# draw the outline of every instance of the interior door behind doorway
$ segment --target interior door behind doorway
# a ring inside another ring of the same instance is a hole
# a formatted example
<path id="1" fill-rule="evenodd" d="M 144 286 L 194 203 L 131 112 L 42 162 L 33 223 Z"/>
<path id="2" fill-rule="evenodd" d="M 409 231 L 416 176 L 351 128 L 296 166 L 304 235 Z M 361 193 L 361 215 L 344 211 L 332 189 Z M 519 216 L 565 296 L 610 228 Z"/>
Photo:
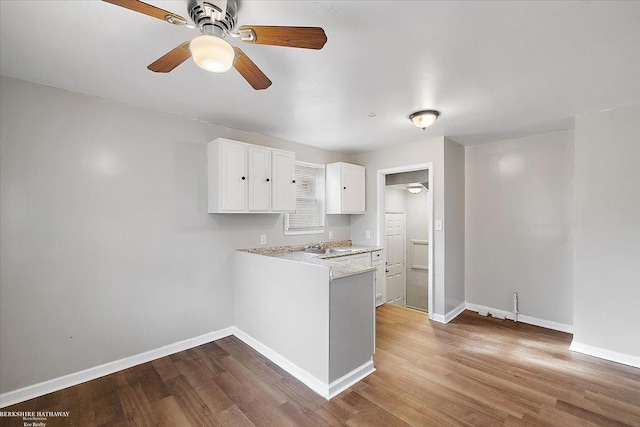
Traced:
<path id="1" fill-rule="evenodd" d="M 406 219 L 404 213 L 385 213 L 385 239 L 386 261 L 386 301 L 395 304 L 405 306 L 405 225 Z"/>

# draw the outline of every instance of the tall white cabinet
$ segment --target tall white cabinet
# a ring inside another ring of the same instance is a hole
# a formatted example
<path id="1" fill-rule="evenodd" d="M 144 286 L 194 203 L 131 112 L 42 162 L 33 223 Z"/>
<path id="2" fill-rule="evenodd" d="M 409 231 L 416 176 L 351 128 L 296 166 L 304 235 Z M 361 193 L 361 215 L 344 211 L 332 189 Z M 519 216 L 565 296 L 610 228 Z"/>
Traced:
<path id="1" fill-rule="evenodd" d="M 365 213 L 365 167 L 357 165 L 341 162 L 326 164 L 326 214 L 361 214 Z"/>
<path id="2" fill-rule="evenodd" d="M 272 165 L 271 160 L 271 150 L 268 148 L 251 145 L 246 146 L 248 165 L 248 171 L 246 179 L 248 188 L 248 210 L 252 212 L 260 212 L 269 211 L 271 207 L 271 198 L 272 188 L 271 177 L 272 173 L 271 169 Z"/>
<path id="3" fill-rule="evenodd" d="M 273 149 L 226 139 L 219 138 L 208 143 L 208 212 L 213 213 L 268 213 L 295 212 L 295 153 L 287 151 Z"/>
<path id="4" fill-rule="evenodd" d="M 281 212 L 295 212 L 296 208 L 296 193 L 295 170 L 295 153 L 281 150 L 271 150 L 271 160 L 273 169 L 272 174 L 272 211 Z"/>

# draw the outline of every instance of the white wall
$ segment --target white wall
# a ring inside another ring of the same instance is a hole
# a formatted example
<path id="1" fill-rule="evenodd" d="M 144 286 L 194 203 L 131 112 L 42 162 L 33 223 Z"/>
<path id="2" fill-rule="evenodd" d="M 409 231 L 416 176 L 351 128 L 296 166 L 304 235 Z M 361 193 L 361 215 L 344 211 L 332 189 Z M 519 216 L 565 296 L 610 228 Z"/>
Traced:
<path id="1" fill-rule="evenodd" d="M 231 261 L 233 248 L 259 246 L 259 234 L 267 234 L 269 245 L 295 244 L 327 239 L 327 235 L 283 236 L 281 215 L 207 215 L 206 143 L 218 136 L 295 151 L 299 160 L 317 163 L 348 161 L 346 156 L 293 143 L 182 118 L 151 112 L 110 101 L 3 77 L 0 81 L 0 192 L 1 202 L 0 221 L 0 394 L 169 344 L 232 325 Z M 350 238 L 349 216 L 328 216 L 327 231 L 333 229 L 335 240 Z"/>
<path id="2" fill-rule="evenodd" d="M 624 108 L 577 117 L 575 128 L 575 180 L 576 196 L 575 251 L 574 333 L 573 348 L 580 344 L 582 350 L 640 367 L 640 106 Z"/>
<path id="3" fill-rule="evenodd" d="M 444 193 L 445 213 L 444 222 L 445 244 L 445 314 L 465 303 L 465 151 L 464 147 L 446 138 L 444 142 L 444 175 L 445 184 Z"/>
<path id="4" fill-rule="evenodd" d="M 233 254 L 234 290 L 233 310 L 234 314 L 234 325 L 241 331 L 284 358 L 327 387 L 330 381 L 330 357 L 329 309 L 330 305 L 330 269 L 325 266 L 309 264 L 278 258 L 237 251 Z M 303 287 L 299 281 L 300 276 L 306 279 Z"/>
<path id="5" fill-rule="evenodd" d="M 434 162 L 433 181 L 430 185 L 434 200 L 434 219 L 444 219 L 444 138 L 440 137 L 415 142 L 366 153 L 351 156 L 351 162 L 362 165 L 366 167 L 366 213 L 362 215 L 351 215 L 351 237 L 355 244 L 374 244 L 378 243 L 377 212 L 377 170 Z M 444 295 L 444 236 L 442 231 L 436 231 L 433 244 L 434 258 L 433 272 L 434 276 L 434 314 L 444 316 L 445 312 Z M 371 239 L 366 240 L 366 230 L 371 231 Z"/>
<path id="6" fill-rule="evenodd" d="M 573 324 L 573 131 L 565 131 L 466 147 L 466 265 L 466 302 L 512 312 L 514 291 L 519 293 L 520 312 L 524 315 L 568 325 Z"/>

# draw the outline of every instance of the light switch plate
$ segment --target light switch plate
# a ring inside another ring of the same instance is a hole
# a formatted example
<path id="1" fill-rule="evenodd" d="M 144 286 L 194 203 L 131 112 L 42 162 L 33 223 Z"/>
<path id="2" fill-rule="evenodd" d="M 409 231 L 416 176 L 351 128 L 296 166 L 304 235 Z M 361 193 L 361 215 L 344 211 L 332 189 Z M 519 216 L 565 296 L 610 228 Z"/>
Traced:
<path id="1" fill-rule="evenodd" d="M 267 243 L 267 236 L 263 234 L 264 235 L 260 235 L 260 244 L 262 245 L 266 245 Z"/>
<path id="2" fill-rule="evenodd" d="M 442 231 L 443 227 L 442 224 L 442 220 L 436 220 L 435 223 L 435 230 L 438 231 Z"/>
<path id="3" fill-rule="evenodd" d="M 371 235 L 370 230 L 367 230 L 365 234 L 366 234 L 366 239 L 370 239 L 371 237 Z"/>
<path id="4" fill-rule="evenodd" d="M 333 240 L 334 236 L 333 231 L 329 231 L 328 236 L 329 240 Z"/>

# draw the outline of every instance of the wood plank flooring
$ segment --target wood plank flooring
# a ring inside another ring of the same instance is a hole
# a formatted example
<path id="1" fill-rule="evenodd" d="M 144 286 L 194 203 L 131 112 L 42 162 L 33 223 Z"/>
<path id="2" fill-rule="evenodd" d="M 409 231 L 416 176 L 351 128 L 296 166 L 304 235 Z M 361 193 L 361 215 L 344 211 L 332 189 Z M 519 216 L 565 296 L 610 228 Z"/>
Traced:
<path id="1" fill-rule="evenodd" d="M 7 411 L 72 411 L 69 418 L 48 418 L 46 426 L 236 426 L 453 426 L 460 425 L 483 426 L 640 426 L 640 369 L 614 363 L 568 351 L 571 335 L 523 324 L 481 317 L 469 310 L 447 325 L 431 322 L 424 313 L 385 304 L 377 310 L 377 352 L 374 358 L 376 372 L 328 402 L 233 336 L 3 409 Z M 0 417 L 0 425 L 24 427 L 22 419 Z"/>

